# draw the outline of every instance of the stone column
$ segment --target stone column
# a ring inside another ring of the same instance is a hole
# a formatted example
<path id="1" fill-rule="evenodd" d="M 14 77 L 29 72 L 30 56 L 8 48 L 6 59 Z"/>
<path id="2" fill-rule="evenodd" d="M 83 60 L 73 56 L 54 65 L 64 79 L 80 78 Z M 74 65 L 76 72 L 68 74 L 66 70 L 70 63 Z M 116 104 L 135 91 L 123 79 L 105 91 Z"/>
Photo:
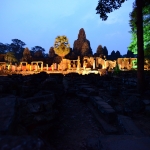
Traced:
<path id="1" fill-rule="evenodd" d="M 51 65 L 52 71 L 54 71 L 54 64 Z"/>
<path id="2" fill-rule="evenodd" d="M 48 72 L 48 64 L 46 64 L 46 68 Z"/>
<path id="3" fill-rule="evenodd" d="M 30 64 L 30 71 L 32 71 L 32 66 Z"/>
<path id="4" fill-rule="evenodd" d="M 35 71 L 39 70 L 38 69 L 38 64 L 36 62 Z"/>
<path id="5" fill-rule="evenodd" d="M 93 69 L 95 69 L 95 58 L 93 61 Z"/>
<path id="6" fill-rule="evenodd" d="M 43 71 L 43 61 L 41 64 L 41 71 Z"/>
<path id="7" fill-rule="evenodd" d="M 15 71 L 17 71 L 17 63 L 15 63 Z"/>

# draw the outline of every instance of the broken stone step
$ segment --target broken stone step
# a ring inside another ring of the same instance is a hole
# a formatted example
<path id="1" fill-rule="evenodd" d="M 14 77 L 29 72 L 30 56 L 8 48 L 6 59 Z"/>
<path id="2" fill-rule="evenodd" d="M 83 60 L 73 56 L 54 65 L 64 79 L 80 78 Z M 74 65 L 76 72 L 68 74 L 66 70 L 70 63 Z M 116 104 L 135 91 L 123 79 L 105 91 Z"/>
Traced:
<path id="1" fill-rule="evenodd" d="M 150 100 L 143 100 L 144 104 L 146 105 L 150 105 Z"/>
<path id="2" fill-rule="evenodd" d="M 100 115 L 105 119 L 105 121 L 109 122 L 107 123 L 112 123 L 116 122 L 117 116 L 117 115 L 114 109 L 107 103 L 103 101 L 102 100 L 100 97 L 96 96 L 94 97 L 90 97 L 90 101 L 93 105 L 94 107 L 95 105 L 95 109 L 96 107 L 99 114 Z"/>
<path id="3" fill-rule="evenodd" d="M 87 88 L 83 88 L 83 92 L 84 92 L 90 96 L 98 96 L 99 94 L 100 93 L 96 90 L 90 87 L 85 87 Z"/>
<path id="4" fill-rule="evenodd" d="M 130 135 L 143 136 L 144 135 L 138 128 L 134 123 L 131 118 L 126 116 L 120 115 L 118 115 L 117 118 L 118 124 L 123 133 L 123 134 Z"/>
<path id="5" fill-rule="evenodd" d="M 83 93 L 77 93 L 77 97 L 81 100 L 80 101 L 84 102 L 88 102 L 89 100 L 89 96 Z"/>
<path id="6" fill-rule="evenodd" d="M 89 103 L 87 103 L 88 108 L 89 108 L 96 119 L 100 125 L 100 126 L 105 134 L 117 134 L 118 132 L 117 128 L 116 127 L 111 125 L 111 124 L 108 123 L 104 120 L 102 118 L 97 111 L 94 107 L 92 107 L 94 106 Z"/>

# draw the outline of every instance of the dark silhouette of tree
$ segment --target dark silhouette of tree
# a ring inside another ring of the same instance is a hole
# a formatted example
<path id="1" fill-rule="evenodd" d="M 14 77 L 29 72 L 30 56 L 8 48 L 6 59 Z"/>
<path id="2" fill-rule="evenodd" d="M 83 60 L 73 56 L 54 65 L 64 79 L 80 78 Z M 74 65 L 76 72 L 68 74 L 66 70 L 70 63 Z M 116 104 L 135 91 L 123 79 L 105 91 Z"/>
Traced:
<path id="1" fill-rule="evenodd" d="M 104 54 L 103 50 L 102 45 L 99 45 L 97 48 L 96 53 L 97 57 L 99 57 L 103 58 Z"/>
<path id="2" fill-rule="evenodd" d="M 50 47 L 49 52 L 49 56 L 50 58 L 54 58 L 55 54 L 54 47 Z"/>
<path id="3" fill-rule="evenodd" d="M 17 59 L 18 60 L 20 60 L 22 58 L 24 47 L 26 44 L 22 41 L 18 39 L 12 39 L 12 43 L 10 45 L 6 45 L 8 46 L 8 51 L 13 52 L 15 56 Z"/>
<path id="4" fill-rule="evenodd" d="M 120 53 L 120 51 L 116 51 L 116 55 L 115 53 L 116 59 L 117 59 L 122 57 Z"/>
<path id="5" fill-rule="evenodd" d="M 44 56 L 45 49 L 40 46 L 34 46 L 36 47 L 32 47 L 31 52 L 33 56 L 33 57 L 38 58 L 43 58 Z"/>
<path id="6" fill-rule="evenodd" d="M 43 58 L 44 56 L 41 50 L 39 50 L 35 52 L 34 55 L 35 58 Z"/>
<path id="7" fill-rule="evenodd" d="M 150 4 L 150 1 L 148 0 L 136 0 L 137 12 L 137 23 L 136 21 L 137 29 L 137 40 L 138 54 L 137 58 L 138 58 L 137 64 L 138 68 L 137 75 L 138 85 L 138 89 L 140 93 L 143 93 L 144 85 L 144 58 L 143 41 L 143 20 L 142 7 L 146 4 Z M 99 0 L 98 2 L 98 6 L 96 7 L 97 13 L 95 14 L 100 14 L 100 18 L 102 18 L 102 20 L 107 20 L 108 16 L 107 17 L 107 13 L 113 12 L 112 11 L 120 8 L 122 3 L 123 3 L 127 0 Z"/>
<path id="8" fill-rule="evenodd" d="M 103 47 L 103 51 L 104 57 L 105 55 L 107 59 L 108 55 L 108 51 L 106 46 Z"/>
<path id="9" fill-rule="evenodd" d="M 113 50 L 110 55 L 110 59 L 113 60 L 117 59 L 116 58 L 116 54 L 114 50 Z"/>
<path id="10" fill-rule="evenodd" d="M 0 54 L 5 54 L 7 51 L 7 46 L 5 44 L 1 43 L 0 44 Z"/>
<path id="11" fill-rule="evenodd" d="M 57 55 L 55 58 L 54 56 L 53 63 L 55 63 L 59 64 L 61 62 L 62 58 L 62 57 Z"/>
<path id="12" fill-rule="evenodd" d="M 27 61 L 28 63 L 31 62 L 31 55 L 30 50 L 26 47 L 23 52 L 22 62 L 23 61 Z"/>
<path id="13" fill-rule="evenodd" d="M 126 56 L 128 58 L 134 58 L 135 57 L 132 51 L 128 50 Z"/>

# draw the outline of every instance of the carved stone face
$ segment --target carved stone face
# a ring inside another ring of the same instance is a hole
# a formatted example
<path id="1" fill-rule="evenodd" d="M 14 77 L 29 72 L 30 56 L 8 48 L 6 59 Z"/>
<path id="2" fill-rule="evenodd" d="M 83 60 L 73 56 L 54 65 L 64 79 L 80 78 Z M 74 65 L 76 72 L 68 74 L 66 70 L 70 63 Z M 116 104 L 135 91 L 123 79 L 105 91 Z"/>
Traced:
<path id="1" fill-rule="evenodd" d="M 82 27 L 79 31 L 78 38 L 80 40 L 85 40 L 86 38 L 85 32 L 83 28 Z"/>

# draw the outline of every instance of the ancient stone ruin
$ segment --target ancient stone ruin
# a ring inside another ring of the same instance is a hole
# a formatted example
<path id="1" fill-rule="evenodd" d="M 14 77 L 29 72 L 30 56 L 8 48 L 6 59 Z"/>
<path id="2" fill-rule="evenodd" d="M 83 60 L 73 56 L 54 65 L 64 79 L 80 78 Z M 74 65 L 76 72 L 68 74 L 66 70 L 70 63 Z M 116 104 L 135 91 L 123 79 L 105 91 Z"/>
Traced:
<path id="1" fill-rule="evenodd" d="M 76 55 L 81 56 L 85 56 L 85 54 L 88 55 L 88 54 L 92 54 L 92 49 L 91 49 L 89 40 L 86 39 L 86 35 L 84 29 L 82 28 L 79 30 L 78 39 L 74 41 L 73 50 Z"/>

